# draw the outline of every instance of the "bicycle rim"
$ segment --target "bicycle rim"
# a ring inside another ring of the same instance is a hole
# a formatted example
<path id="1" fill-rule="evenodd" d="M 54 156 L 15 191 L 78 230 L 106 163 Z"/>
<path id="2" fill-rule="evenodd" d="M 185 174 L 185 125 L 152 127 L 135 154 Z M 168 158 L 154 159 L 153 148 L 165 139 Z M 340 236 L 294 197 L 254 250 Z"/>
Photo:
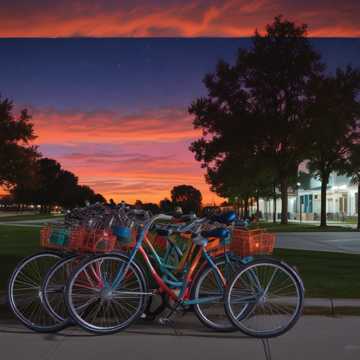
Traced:
<path id="1" fill-rule="evenodd" d="M 71 315 L 77 323 L 85 329 L 97 333 L 110 333 L 122 330 L 128 326 L 134 321 L 143 313 L 146 295 L 145 279 L 135 266 L 130 265 L 126 274 L 120 284 L 115 284 L 114 282 L 120 269 L 123 269 L 127 263 L 127 259 L 113 255 L 104 255 L 92 259 L 86 262 L 77 269 L 70 277 L 66 291 L 66 301 Z"/>
<path id="2" fill-rule="evenodd" d="M 42 332 L 49 332 L 61 330 L 62 326 L 58 321 L 47 312 L 43 305 L 43 298 L 42 285 L 45 277 L 48 271 L 61 257 L 61 255 L 53 252 L 44 252 L 28 257 L 18 264 L 10 278 L 8 290 L 8 296 L 10 307 L 17 318 L 25 325 L 35 331 Z"/>
<path id="3" fill-rule="evenodd" d="M 272 261 L 255 262 L 250 264 L 235 277 L 228 290 L 226 296 L 226 310 L 232 322 L 242 331 L 250 336 L 261 337 L 272 337 L 281 335 L 292 327 L 296 322 L 300 315 L 303 302 L 303 291 L 300 283 L 290 268 L 283 266 L 280 262 Z"/>

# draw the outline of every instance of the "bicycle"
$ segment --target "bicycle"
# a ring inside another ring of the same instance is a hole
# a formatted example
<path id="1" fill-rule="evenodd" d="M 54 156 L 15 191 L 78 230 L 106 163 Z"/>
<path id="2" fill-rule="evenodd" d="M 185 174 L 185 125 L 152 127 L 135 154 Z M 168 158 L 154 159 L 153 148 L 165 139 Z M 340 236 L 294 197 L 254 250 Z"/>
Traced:
<path id="1" fill-rule="evenodd" d="M 201 305 L 219 304 L 223 307 L 225 277 L 214 260 L 220 260 L 210 254 L 217 250 L 222 242 L 230 236 L 230 229 L 220 228 L 200 234 L 198 230 L 192 231 L 192 240 L 194 245 L 189 253 L 185 268 L 178 277 L 168 268 L 163 266 L 160 258 L 146 236 L 152 224 L 157 220 L 171 220 L 172 216 L 162 215 L 157 215 L 143 227 L 138 229 L 137 241 L 130 254 L 113 254 L 99 255 L 83 262 L 72 274 L 66 286 L 65 299 L 69 312 L 76 323 L 86 330 L 100 334 L 107 334 L 116 332 L 124 329 L 138 319 L 144 311 L 147 297 L 154 295 L 149 286 L 143 268 L 135 259 L 136 254 L 140 253 L 160 291 L 166 294 L 174 311 L 194 305 L 195 312 L 199 319 L 209 327 L 224 330 L 223 324 L 215 324 L 213 320 L 207 318 L 207 311 Z M 195 276 L 208 268 L 212 268 L 210 273 L 216 280 L 214 289 L 204 297 L 200 298 L 201 276 Z M 218 217 L 217 221 L 230 225 L 235 219 L 235 213 L 229 213 L 224 216 Z M 143 246 L 143 242 L 148 246 L 160 271 L 156 270 Z M 186 233 L 205 223 L 206 219 L 200 219 L 190 228 L 183 228 L 181 232 Z M 203 256 L 206 264 L 198 270 L 199 263 Z M 226 330 L 234 329 L 227 319 Z M 225 261 L 222 256 L 221 261 Z M 197 307 L 201 311 L 196 311 Z"/>
<path id="2" fill-rule="evenodd" d="M 77 267 L 80 262 L 85 258 L 90 258 L 94 255 L 89 252 L 82 252 L 66 256 L 51 267 L 45 277 L 42 288 L 43 290 L 43 305 L 47 312 L 65 326 L 70 325 L 73 323 L 68 314 L 63 295 L 65 285 L 72 270 Z M 175 268 L 183 254 L 182 251 L 176 243 L 169 238 L 172 228 L 180 226 L 167 224 L 157 229 L 159 234 L 166 237 L 165 252 L 162 258 L 163 265 Z M 117 225 L 113 227 L 113 231 L 117 236 L 118 242 L 123 245 L 131 241 L 132 235 L 130 229 Z M 143 218 L 140 220 L 134 217 L 129 216 L 133 210 L 128 211 L 122 213 L 122 224 L 135 222 L 140 225 L 151 216 L 145 211 L 137 211 L 137 216 L 141 213 Z M 152 320 L 165 309 L 165 304 L 162 303 L 154 309 L 152 309 L 152 304 L 150 300 L 146 308 L 144 315 L 147 320 Z M 107 226 L 110 229 L 114 222 L 114 216 L 112 216 Z M 191 219 L 186 216 L 183 216 L 178 220 L 183 221 Z M 114 250 L 112 248 L 108 248 L 109 252 Z M 120 251 L 123 249 L 119 248 L 114 251 Z M 114 215 L 119 216 L 119 214 Z"/>
<path id="3" fill-rule="evenodd" d="M 44 307 L 44 300 L 43 283 L 49 270 L 60 260 L 72 255 L 75 249 L 69 249 L 68 245 L 70 237 L 71 229 L 76 227 L 89 220 L 89 216 L 95 216 L 106 212 L 107 208 L 99 203 L 82 209 L 77 209 L 69 213 L 65 216 L 65 225 L 57 225 L 47 226 L 41 230 L 41 246 L 46 249 L 29 256 L 20 261 L 16 266 L 9 279 L 7 295 L 7 301 L 11 310 L 17 319 L 30 329 L 37 332 L 56 332 L 65 328 L 69 323 L 61 321 Z"/>
<path id="4" fill-rule="evenodd" d="M 233 237 L 229 250 L 241 255 L 251 255 L 245 267 L 238 272 L 228 284 L 224 300 L 226 312 L 231 322 L 241 331 L 250 336 L 262 338 L 278 337 L 293 327 L 302 313 L 305 289 L 301 279 L 297 272 L 285 262 L 269 256 L 256 256 L 264 253 L 271 254 L 275 241 L 274 235 L 267 233 L 262 229 L 257 229 L 246 231 L 234 228 Z"/>

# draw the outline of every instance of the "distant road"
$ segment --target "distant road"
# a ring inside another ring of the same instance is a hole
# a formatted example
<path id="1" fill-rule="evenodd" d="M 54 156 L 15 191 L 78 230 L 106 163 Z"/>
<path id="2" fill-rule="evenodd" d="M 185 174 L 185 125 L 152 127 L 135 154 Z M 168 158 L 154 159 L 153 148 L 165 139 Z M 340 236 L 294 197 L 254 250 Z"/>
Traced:
<path id="1" fill-rule="evenodd" d="M 49 223 L 55 223 L 59 222 L 63 223 L 64 220 L 62 216 L 57 219 L 56 217 L 49 217 L 51 218 L 39 219 L 28 220 L 8 221 L 1 221 L 1 218 L 0 221 L 0 225 L 13 226 L 40 227 L 44 225 L 42 224 Z"/>
<path id="2" fill-rule="evenodd" d="M 317 251 L 323 251 L 336 252 L 360 254 L 360 233 L 356 232 L 288 232 L 284 233 L 277 233 L 276 248 L 295 249 Z"/>

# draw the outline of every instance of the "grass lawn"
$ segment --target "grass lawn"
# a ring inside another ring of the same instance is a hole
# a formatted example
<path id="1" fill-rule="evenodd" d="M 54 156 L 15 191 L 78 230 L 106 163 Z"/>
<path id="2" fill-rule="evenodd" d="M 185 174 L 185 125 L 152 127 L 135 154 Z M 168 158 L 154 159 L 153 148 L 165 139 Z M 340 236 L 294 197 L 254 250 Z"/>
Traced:
<path id="1" fill-rule="evenodd" d="M 340 232 L 355 231 L 357 230 L 347 227 L 333 225 L 330 225 L 324 228 L 317 225 L 307 224 L 298 224 L 290 223 L 286 225 L 283 225 L 279 223 L 260 222 L 255 225 L 251 225 L 250 229 L 259 228 L 265 228 L 271 232 Z"/>
<path id="2" fill-rule="evenodd" d="M 6 287 L 8 279 L 16 264 L 19 261 L 24 257 L 33 253 L 38 249 L 40 228 L 28 227 L 22 227 L 1 225 L 0 228 L 0 290 L 4 290 Z"/>
<path id="3" fill-rule="evenodd" d="M 293 266 L 296 266 L 304 282 L 307 297 L 347 298 L 360 298 L 360 255 L 345 254 L 325 252 L 318 252 L 298 250 L 276 249 L 274 256 L 282 259 Z"/>
<path id="4" fill-rule="evenodd" d="M 360 255 L 355 255 L 336 253 L 316 252 L 296 250 L 275 249 L 275 256 L 282 259 L 292 265 L 297 267 L 304 282 L 306 290 L 306 296 L 313 297 L 352 298 L 360 298 Z M 33 253 L 38 249 L 39 237 L 39 228 L 10 226 L 2 225 L 0 228 L 0 291 L 6 288 L 7 281 L 17 262 L 24 257 Z"/>
<path id="5" fill-rule="evenodd" d="M 24 215 L 14 215 L 4 216 L 0 217 L 0 222 L 18 221 L 27 220 L 41 220 L 50 218 L 59 219 L 63 218 L 64 216 L 65 215 L 43 214 L 28 214 Z"/>

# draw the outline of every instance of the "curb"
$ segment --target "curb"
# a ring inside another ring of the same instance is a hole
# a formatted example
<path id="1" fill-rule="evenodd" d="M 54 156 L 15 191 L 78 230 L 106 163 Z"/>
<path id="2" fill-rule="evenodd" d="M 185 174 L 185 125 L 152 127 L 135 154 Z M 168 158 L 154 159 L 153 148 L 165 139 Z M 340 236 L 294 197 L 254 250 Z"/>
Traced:
<path id="1" fill-rule="evenodd" d="M 304 308 L 308 307 L 315 308 L 319 307 L 322 308 L 327 308 L 331 309 L 336 308 L 347 308 L 345 307 L 353 308 L 358 307 L 360 310 L 360 298 L 334 298 L 336 299 L 328 298 L 305 298 L 304 303 Z M 6 305 L 6 291 L 0 291 L 0 305 Z"/>
<path id="2" fill-rule="evenodd" d="M 360 299 L 345 299 L 311 298 L 305 298 L 304 305 L 304 311 L 303 309 L 305 315 L 328 315 L 332 316 L 343 315 L 360 315 Z M 9 312 L 10 316 L 10 310 L 8 309 L 6 292 L 0 292 L 0 313 L 5 313 Z"/>

